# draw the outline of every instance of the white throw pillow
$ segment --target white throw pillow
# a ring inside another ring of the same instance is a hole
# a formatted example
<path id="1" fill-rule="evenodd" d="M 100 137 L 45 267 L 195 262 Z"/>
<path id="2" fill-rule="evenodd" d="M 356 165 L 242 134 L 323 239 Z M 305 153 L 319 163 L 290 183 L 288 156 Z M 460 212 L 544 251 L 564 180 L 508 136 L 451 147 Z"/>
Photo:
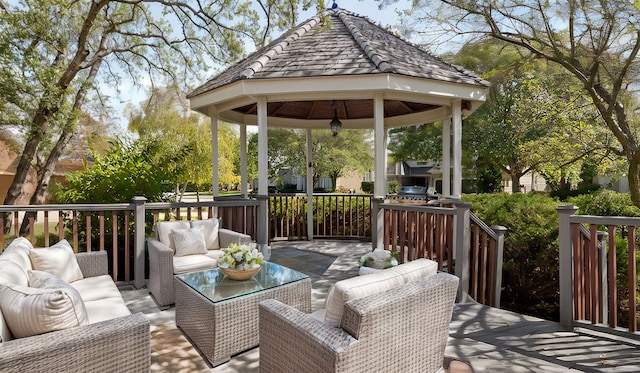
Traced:
<path id="1" fill-rule="evenodd" d="M 179 221 L 167 221 L 157 222 L 155 226 L 156 236 L 157 239 L 166 246 L 170 248 L 175 252 L 175 246 L 171 234 L 172 230 L 179 229 L 186 229 L 190 228 L 190 223 L 187 221 L 177 220 Z"/>
<path id="2" fill-rule="evenodd" d="M 183 256 L 197 254 L 206 254 L 207 250 L 204 237 L 204 227 L 195 227 L 197 228 L 179 229 L 172 230 L 172 236 L 175 247 L 175 256 Z"/>
<path id="3" fill-rule="evenodd" d="M 29 254 L 33 269 L 39 271 L 43 271 L 48 272 L 58 277 L 67 282 L 71 282 L 82 279 L 83 275 L 78 263 L 74 252 L 69 243 L 64 239 L 49 248 L 38 248 L 30 250 Z"/>
<path id="4" fill-rule="evenodd" d="M 78 292 L 62 280 L 50 274 L 32 272 L 30 276 L 35 284 L 43 286 L 43 288 L 29 287 L 11 284 L 0 285 L 0 306 L 7 325 L 14 337 L 21 338 L 53 331 L 66 329 L 87 324 L 88 320 L 86 308 Z"/>
<path id="5" fill-rule="evenodd" d="M 204 237 L 206 245 L 207 250 L 216 250 L 220 248 L 219 243 L 219 221 L 216 217 L 212 219 L 198 220 L 191 220 L 191 227 L 204 227 Z"/>

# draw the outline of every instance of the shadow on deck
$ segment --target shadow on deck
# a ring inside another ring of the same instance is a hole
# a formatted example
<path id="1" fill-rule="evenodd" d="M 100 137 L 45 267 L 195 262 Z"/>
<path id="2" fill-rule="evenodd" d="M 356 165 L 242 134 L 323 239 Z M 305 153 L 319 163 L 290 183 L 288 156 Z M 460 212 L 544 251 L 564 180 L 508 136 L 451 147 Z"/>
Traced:
<path id="1" fill-rule="evenodd" d="M 585 329 L 565 330 L 557 323 L 476 304 L 460 304 L 455 306 L 446 353 L 447 356 L 471 363 L 475 372 L 640 372 L 640 340 L 593 332 Z M 176 327 L 174 308 L 160 311 L 145 289 L 122 288 L 122 294 L 132 312 L 144 312 L 151 321 L 152 341 L 152 372 L 259 372 L 259 347 L 235 356 L 229 362 L 213 368 L 208 367 L 199 354 Z M 312 242 L 281 242 L 273 244 L 272 261 L 305 273 L 312 278 L 312 310 L 321 309 L 328 289 L 335 281 L 358 275 L 358 257 L 371 250 L 371 244 L 347 241 L 316 241 Z M 461 373 L 467 366 L 460 366 Z"/>

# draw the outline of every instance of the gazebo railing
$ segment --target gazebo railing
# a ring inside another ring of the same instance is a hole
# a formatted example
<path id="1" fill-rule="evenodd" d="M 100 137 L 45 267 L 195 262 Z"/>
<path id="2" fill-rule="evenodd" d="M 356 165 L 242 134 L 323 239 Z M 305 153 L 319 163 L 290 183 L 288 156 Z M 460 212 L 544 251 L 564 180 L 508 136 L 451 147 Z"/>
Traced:
<path id="1" fill-rule="evenodd" d="M 640 315 L 638 311 L 639 301 L 638 293 L 639 287 L 637 275 L 638 270 L 637 257 L 638 245 L 637 229 L 640 225 L 640 218 L 603 216 L 576 215 L 577 206 L 560 206 L 558 210 L 560 221 L 559 235 L 560 239 L 560 323 L 568 327 L 579 325 L 598 328 L 603 327 L 617 329 L 625 329 L 631 332 L 637 332 Z"/>
<path id="2" fill-rule="evenodd" d="M 380 205 L 384 215 L 383 248 L 398 252 L 404 262 L 422 258 L 432 259 L 438 263 L 438 269 L 454 274 L 461 279 L 461 300 L 468 296 L 480 303 L 496 307 L 500 307 L 500 295 L 502 284 L 502 269 L 504 234 L 505 227 L 489 227 L 469 211 L 470 205 L 459 202 L 449 202 L 440 207 L 435 206 L 413 205 L 402 203 L 384 203 Z"/>

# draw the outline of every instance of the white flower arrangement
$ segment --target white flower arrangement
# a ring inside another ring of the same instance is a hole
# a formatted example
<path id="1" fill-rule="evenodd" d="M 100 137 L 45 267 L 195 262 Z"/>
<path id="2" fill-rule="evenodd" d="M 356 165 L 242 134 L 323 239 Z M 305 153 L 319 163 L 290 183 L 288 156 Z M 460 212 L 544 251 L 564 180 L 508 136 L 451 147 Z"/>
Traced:
<path id="1" fill-rule="evenodd" d="M 222 253 L 218 261 L 218 266 L 222 268 L 226 268 L 238 270 L 244 270 L 261 267 L 264 263 L 263 254 L 259 252 L 255 243 L 242 244 L 242 245 L 231 243 L 228 248 L 222 248 Z"/>
<path id="2" fill-rule="evenodd" d="M 364 267 L 368 267 L 378 269 L 383 269 L 388 268 L 399 265 L 398 258 L 399 253 L 381 249 L 376 249 L 370 253 L 363 255 L 360 259 L 360 265 Z"/>

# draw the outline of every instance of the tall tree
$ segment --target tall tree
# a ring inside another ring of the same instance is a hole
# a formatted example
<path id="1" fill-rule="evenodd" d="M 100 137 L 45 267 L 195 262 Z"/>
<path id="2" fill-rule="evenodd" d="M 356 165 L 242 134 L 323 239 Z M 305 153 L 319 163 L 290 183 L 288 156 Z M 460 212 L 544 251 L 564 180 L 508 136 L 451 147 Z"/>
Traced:
<path id="1" fill-rule="evenodd" d="M 188 152 L 188 156 L 175 163 L 171 166 L 175 177 L 172 181 L 175 186 L 177 199 L 181 200 L 185 192 L 191 185 L 195 186 L 198 196 L 200 191 L 211 186 L 212 165 L 211 161 L 212 153 L 211 143 L 212 137 L 209 125 L 202 115 L 190 111 L 187 101 L 179 93 L 176 87 L 154 88 L 149 99 L 141 103 L 140 107 L 130 113 L 129 130 L 135 132 L 141 139 L 152 140 L 159 143 L 167 158 L 171 158 L 173 154 L 180 152 Z M 218 160 L 219 165 L 218 170 L 220 183 L 225 185 L 236 184 L 239 178 L 237 170 L 239 166 L 239 158 L 238 137 L 228 124 L 221 124 L 218 133 L 218 143 L 219 147 Z"/>
<path id="2" fill-rule="evenodd" d="M 241 58 L 246 42 L 248 48 L 262 46 L 273 32 L 294 25 L 300 9 L 312 5 L 312 0 L 275 1 L 271 2 L 232 1 L 192 2 L 157 0 L 139 1 L 121 0 L 67 1 L 63 0 L 24 0 L 0 13 L 0 74 L 3 78 L 0 84 L 0 121 L 21 128 L 25 143 L 14 178 L 3 204 L 13 204 L 19 196 L 31 165 L 38 164 L 38 188 L 33 203 L 40 201 L 59 156 L 75 133 L 77 119 L 87 100 L 99 100 L 107 104 L 109 99 L 106 89 L 116 87 L 125 80 L 138 82 L 145 74 L 153 83 L 198 81 L 199 73 L 209 71 L 211 63 L 223 65 Z M 322 3 L 316 0 L 317 10 L 321 9 Z"/>
<path id="3" fill-rule="evenodd" d="M 564 0 L 551 2 L 539 0 L 460 1 L 456 0 L 415 0 L 409 15 L 414 21 L 415 31 L 433 30 L 436 22 L 443 33 L 439 36 L 493 38 L 523 48 L 539 58 L 556 64 L 576 79 L 592 102 L 612 136 L 617 140 L 617 144 L 610 144 L 610 151 L 625 157 L 628 162 L 628 174 L 631 197 L 634 204 L 640 207 L 640 138 L 638 134 L 638 101 L 633 91 L 638 82 L 640 65 L 638 54 L 640 50 L 640 6 L 637 1 L 616 0 L 606 1 L 588 0 L 584 1 Z"/>

